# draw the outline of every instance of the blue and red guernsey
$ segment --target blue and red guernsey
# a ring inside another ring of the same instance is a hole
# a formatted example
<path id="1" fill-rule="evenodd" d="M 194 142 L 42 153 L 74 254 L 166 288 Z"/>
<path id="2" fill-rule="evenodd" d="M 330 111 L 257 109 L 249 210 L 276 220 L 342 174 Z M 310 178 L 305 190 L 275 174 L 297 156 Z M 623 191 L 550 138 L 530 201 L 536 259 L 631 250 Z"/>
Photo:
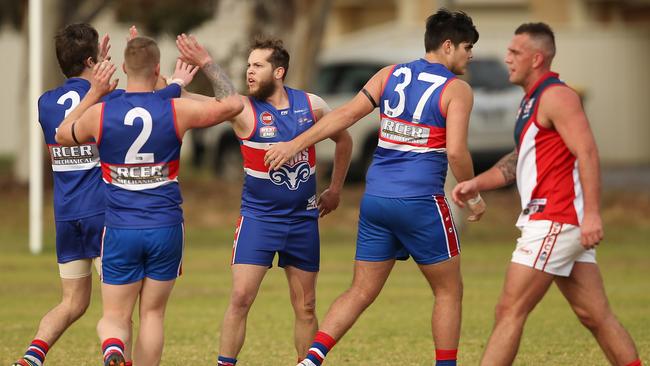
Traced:
<path id="1" fill-rule="evenodd" d="M 55 220 L 60 221 L 75 220 L 104 213 L 105 208 L 104 187 L 101 183 L 101 175 L 99 157 L 95 142 L 86 143 L 79 146 L 65 147 L 56 143 L 55 138 L 56 130 L 64 119 L 80 102 L 84 98 L 91 86 L 89 80 L 74 77 L 69 79 L 61 86 L 46 92 L 40 97 L 38 103 L 39 119 L 49 151 L 53 174 L 54 190 L 54 206 Z M 180 87 L 173 84 L 157 93 L 168 98 L 180 96 Z M 105 99 L 112 99 L 125 92 L 120 89 L 109 94 Z"/>
<path id="2" fill-rule="evenodd" d="M 53 174 L 54 192 L 54 208 L 55 220 L 60 221 L 75 220 L 104 213 L 105 208 L 104 199 L 104 187 L 100 182 L 101 172 L 98 152 L 95 142 L 90 142 L 79 146 L 65 147 L 57 144 L 55 140 L 56 130 L 67 115 L 79 104 L 90 88 L 90 84 L 87 80 L 80 78 L 70 78 L 62 86 L 46 92 L 38 100 L 39 120 L 49 152 Z"/>
<path id="3" fill-rule="evenodd" d="M 523 98 L 517 116 L 517 121 L 515 127 L 515 140 L 518 152 L 517 173 L 517 185 L 521 196 L 522 212 L 517 222 L 517 226 L 522 227 L 528 220 L 549 220 L 578 226 L 582 220 L 583 212 L 583 201 L 582 190 L 579 178 L 577 161 L 555 129 L 546 128 L 538 123 L 537 114 L 540 100 L 543 93 L 551 87 L 568 87 L 558 77 L 557 73 L 546 73 Z"/>
<path id="4" fill-rule="evenodd" d="M 183 221 L 181 205 L 182 200 L 178 184 L 179 159 L 182 140 L 177 131 L 174 106 L 174 101 L 152 92 L 125 93 L 121 96 L 103 103 L 101 127 L 97 144 L 101 161 L 102 177 L 106 185 L 106 226 L 117 228 L 152 228 L 176 225 Z"/>
<path id="5" fill-rule="evenodd" d="M 381 121 L 378 145 L 366 178 L 366 194 L 391 198 L 417 197 L 444 193 L 444 186 L 447 170 L 446 139 L 446 117 L 441 110 L 441 98 L 445 89 L 456 76 L 442 64 L 431 63 L 423 58 L 409 63 L 395 65 L 390 72 L 384 86 L 379 103 Z"/>
<path id="6" fill-rule="evenodd" d="M 285 87 L 289 100 L 289 108 L 278 110 L 267 102 L 249 97 L 255 119 L 255 128 L 247 139 L 240 139 L 240 145 L 243 158 L 245 175 L 242 195 L 241 216 L 258 218 L 262 220 L 283 222 L 308 218 L 317 218 L 315 164 L 316 160 L 314 145 L 300 152 L 276 171 L 270 171 L 264 164 L 264 157 L 267 149 L 275 143 L 291 140 L 313 126 L 315 118 L 306 92 Z"/>

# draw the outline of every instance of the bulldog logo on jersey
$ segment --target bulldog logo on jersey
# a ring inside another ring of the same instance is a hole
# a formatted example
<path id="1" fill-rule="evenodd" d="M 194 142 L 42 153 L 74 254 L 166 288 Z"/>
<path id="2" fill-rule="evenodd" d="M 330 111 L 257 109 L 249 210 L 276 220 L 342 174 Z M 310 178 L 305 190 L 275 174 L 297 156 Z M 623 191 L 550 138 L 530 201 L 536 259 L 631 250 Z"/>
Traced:
<path id="1" fill-rule="evenodd" d="M 308 162 L 302 162 L 295 166 L 289 166 L 285 165 L 279 168 L 279 170 L 271 172 L 269 176 L 272 182 L 277 185 L 285 184 L 291 190 L 297 190 L 301 182 L 307 182 L 311 174 L 311 170 Z"/>
<path id="2" fill-rule="evenodd" d="M 269 112 L 267 111 L 263 111 L 259 116 L 259 120 L 265 125 L 269 125 L 273 124 L 274 120 L 274 116 Z"/>
<path id="3" fill-rule="evenodd" d="M 285 184 L 290 190 L 297 190 L 301 182 L 305 182 L 308 181 L 312 173 L 309 163 L 309 151 L 306 149 L 298 153 L 278 170 L 269 173 L 270 180 L 277 185 L 281 185 Z"/>

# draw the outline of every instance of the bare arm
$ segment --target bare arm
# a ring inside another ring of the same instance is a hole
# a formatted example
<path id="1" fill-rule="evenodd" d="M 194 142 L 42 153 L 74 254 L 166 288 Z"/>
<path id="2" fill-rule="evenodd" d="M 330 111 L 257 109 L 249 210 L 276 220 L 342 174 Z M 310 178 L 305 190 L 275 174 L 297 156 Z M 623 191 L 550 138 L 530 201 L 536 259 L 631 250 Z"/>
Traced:
<path id="1" fill-rule="evenodd" d="M 375 106 L 373 104 L 363 92 L 359 92 L 354 98 L 342 106 L 329 113 L 318 123 L 291 141 L 273 145 L 267 152 L 265 156 L 265 163 L 272 169 L 278 169 L 287 161 L 298 152 L 314 144 L 347 128 L 374 110 Z M 390 68 L 384 68 L 374 75 L 366 84 L 364 89 L 378 102 L 382 89 L 382 85 Z"/>
<path id="2" fill-rule="evenodd" d="M 548 121 L 557 131 L 571 153 L 576 157 L 584 201 L 584 216 L 581 225 L 581 243 L 586 248 L 592 248 L 602 240 L 604 234 L 600 214 L 600 171 L 598 150 L 587 118 L 583 110 L 581 102 L 577 94 L 571 89 L 567 87 L 554 87 L 545 92 L 541 98 L 538 116 L 541 123 Z"/>
<path id="3" fill-rule="evenodd" d="M 466 181 L 474 177 L 472 159 L 467 146 L 467 137 L 468 133 L 469 119 L 473 105 L 473 95 L 470 87 L 464 80 L 456 79 L 451 82 L 445 91 L 442 97 L 443 105 L 447 105 L 446 112 L 446 145 L 449 164 L 452 171 L 458 182 Z"/>
<path id="4" fill-rule="evenodd" d="M 181 59 L 191 64 L 200 66 L 201 70 L 206 76 L 212 85 L 215 97 L 202 101 L 187 99 L 175 99 L 175 105 L 181 137 L 187 129 L 211 126 L 233 118 L 240 113 L 244 108 L 241 96 L 236 91 L 232 83 L 223 70 L 213 62 L 212 58 L 202 45 L 198 43 L 195 37 L 183 34 L 177 37 L 177 46 L 181 54 Z"/>
<path id="5" fill-rule="evenodd" d="M 342 130 L 329 137 L 336 143 L 335 149 L 333 167 L 329 187 L 322 192 L 318 200 L 318 206 L 321 218 L 337 208 L 340 202 L 340 195 L 350 164 L 352 148 L 352 139 L 347 130 Z M 319 124 L 324 122 L 321 122 L 322 117 L 331 111 L 329 105 L 320 97 L 312 94 L 308 94 L 316 118 Z"/>

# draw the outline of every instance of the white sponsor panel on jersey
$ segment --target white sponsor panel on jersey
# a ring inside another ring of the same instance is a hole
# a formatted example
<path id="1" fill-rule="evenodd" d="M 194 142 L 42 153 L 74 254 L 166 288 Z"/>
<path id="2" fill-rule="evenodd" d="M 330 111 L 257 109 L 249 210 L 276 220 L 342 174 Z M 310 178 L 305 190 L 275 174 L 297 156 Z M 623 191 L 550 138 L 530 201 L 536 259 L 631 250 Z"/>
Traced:
<path id="1" fill-rule="evenodd" d="M 89 170 L 100 166 L 98 150 L 95 144 L 84 144 L 86 145 L 74 146 L 48 145 L 50 154 L 52 169 L 57 172 L 85 170 Z"/>
<path id="2" fill-rule="evenodd" d="M 172 180 L 170 177 L 171 170 L 169 164 L 155 165 L 146 165 L 140 166 L 129 165 L 123 166 L 106 164 L 110 175 L 111 181 L 107 183 L 129 190 L 141 190 L 154 188 L 177 181 L 175 176 Z"/>
<path id="3" fill-rule="evenodd" d="M 429 129 L 425 127 L 406 123 L 387 118 L 382 118 L 380 134 L 382 138 L 391 140 L 397 142 L 402 142 L 411 144 L 426 145 L 428 141 L 430 133 Z"/>

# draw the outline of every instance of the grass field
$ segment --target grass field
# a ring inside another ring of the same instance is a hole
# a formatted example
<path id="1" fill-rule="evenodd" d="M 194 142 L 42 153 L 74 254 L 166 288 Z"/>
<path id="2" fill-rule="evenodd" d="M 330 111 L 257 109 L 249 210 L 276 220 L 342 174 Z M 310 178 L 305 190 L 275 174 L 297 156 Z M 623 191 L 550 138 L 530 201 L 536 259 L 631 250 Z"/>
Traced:
<path id="1" fill-rule="evenodd" d="M 177 284 L 168 307 L 163 365 L 214 365 L 221 321 L 228 299 L 230 284 L 229 262 L 233 230 L 237 215 L 239 189 L 221 186 L 207 177 L 184 186 L 187 233 L 184 274 Z M 59 282 L 53 245 L 51 197 L 46 196 L 45 219 L 45 247 L 43 255 L 33 256 L 27 252 L 27 190 L 4 182 L 0 187 L 0 355 L 0 365 L 8 365 L 22 352 L 33 335 L 39 318 L 59 300 Z M 413 262 L 397 264 L 382 294 L 328 357 L 328 365 L 432 365 L 433 348 L 430 333 L 431 292 Z M 650 351 L 650 193 L 638 194 L 610 194 L 605 195 L 606 240 L 599 248 L 598 258 L 612 305 L 620 319 L 634 337 L 642 357 L 647 361 Z M 490 211 L 481 223 L 467 227 L 461 235 L 463 243 L 462 261 L 465 289 L 463 322 L 459 361 L 465 365 L 477 364 L 492 325 L 493 311 L 517 232 L 512 226 L 517 212 L 516 194 L 510 190 L 486 195 Z M 606 361 L 589 332 L 582 328 L 557 290 L 553 288 L 529 319 L 516 365 L 605 365 Z M 249 317 L 247 339 L 239 359 L 239 365 L 294 365 L 296 357 L 292 340 L 292 316 L 284 273 L 276 268 L 269 272 Z M 322 318 L 330 303 L 350 284 L 358 207 L 362 187 L 353 187 L 345 191 L 341 209 L 322 221 L 322 263 L 318 286 L 318 315 Z M 95 293 L 91 308 L 61 339 L 48 355 L 48 365 L 100 365 L 100 358 L 95 326 L 101 312 L 99 294 Z"/>

